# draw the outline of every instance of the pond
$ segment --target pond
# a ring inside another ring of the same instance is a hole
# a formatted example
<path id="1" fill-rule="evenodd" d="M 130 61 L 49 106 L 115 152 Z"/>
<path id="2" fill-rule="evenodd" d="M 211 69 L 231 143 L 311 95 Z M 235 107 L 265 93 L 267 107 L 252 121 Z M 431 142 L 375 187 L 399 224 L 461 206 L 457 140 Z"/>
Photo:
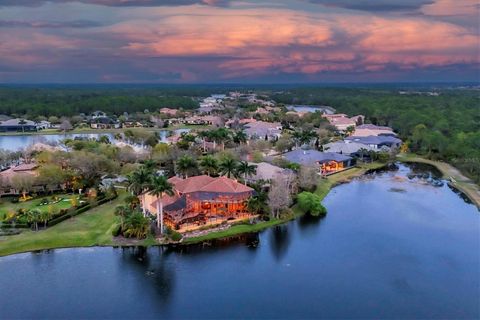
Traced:
<path id="1" fill-rule="evenodd" d="M 0 149 L 11 151 L 16 151 L 27 147 L 31 145 L 39 142 L 48 143 L 53 143 L 55 144 L 67 138 L 73 139 L 76 138 L 93 138 L 97 139 L 101 136 L 108 136 L 112 142 L 115 142 L 114 134 L 110 133 L 83 133 L 79 134 L 52 134 L 20 135 L 0 135 Z M 158 131 L 158 133 L 162 142 L 166 142 L 168 135 L 171 131 L 167 130 Z M 177 135 L 183 132 L 187 132 L 191 129 L 178 129 L 174 131 Z"/>
<path id="2" fill-rule="evenodd" d="M 293 110 L 297 112 L 309 112 L 314 113 L 317 111 L 322 112 L 328 114 L 332 114 L 336 111 L 332 107 L 326 106 L 322 106 L 304 105 L 291 105 L 286 107 L 289 110 Z"/>
<path id="3" fill-rule="evenodd" d="M 64 249 L 45 252 L 21 254 L 0 258 L 1 318 L 276 318 L 478 318 L 480 314 L 480 214 L 475 206 L 463 200 L 445 184 L 438 184 L 434 174 L 421 175 L 417 166 L 413 176 L 409 167 L 400 164 L 398 170 L 375 173 L 336 188 L 323 200 L 329 212 L 325 219 L 303 218 L 264 232 L 198 246 L 177 249 L 157 248 L 100 248 Z"/>

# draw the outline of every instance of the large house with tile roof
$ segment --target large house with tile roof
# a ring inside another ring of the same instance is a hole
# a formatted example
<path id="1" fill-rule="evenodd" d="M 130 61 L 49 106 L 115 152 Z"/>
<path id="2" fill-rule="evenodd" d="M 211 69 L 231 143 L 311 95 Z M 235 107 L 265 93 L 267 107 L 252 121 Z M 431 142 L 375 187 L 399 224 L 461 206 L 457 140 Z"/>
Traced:
<path id="1" fill-rule="evenodd" d="M 158 201 L 162 201 L 164 213 L 164 224 L 177 230 L 186 227 L 192 227 L 204 225 L 210 223 L 216 223 L 250 216 L 246 206 L 246 202 L 254 193 L 253 189 L 234 180 L 223 176 L 214 178 L 206 175 L 201 175 L 183 179 L 175 176 L 167 180 L 173 185 L 174 195 L 172 196 L 164 195 L 162 200 L 149 194 L 144 195 L 144 204 L 147 210 L 153 214 L 156 213 Z"/>

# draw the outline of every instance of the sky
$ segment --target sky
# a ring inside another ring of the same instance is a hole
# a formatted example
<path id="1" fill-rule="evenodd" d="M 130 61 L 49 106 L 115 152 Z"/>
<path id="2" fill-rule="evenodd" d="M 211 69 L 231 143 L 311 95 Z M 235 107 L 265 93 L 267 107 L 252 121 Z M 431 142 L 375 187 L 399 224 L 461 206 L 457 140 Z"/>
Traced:
<path id="1" fill-rule="evenodd" d="M 0 0 L 0 83 L 245 83 L 291 83 L 400 82 L 480 82 L 480 6 L 477 0 L 269 0 L 263 1 L 195 0 Z"/>

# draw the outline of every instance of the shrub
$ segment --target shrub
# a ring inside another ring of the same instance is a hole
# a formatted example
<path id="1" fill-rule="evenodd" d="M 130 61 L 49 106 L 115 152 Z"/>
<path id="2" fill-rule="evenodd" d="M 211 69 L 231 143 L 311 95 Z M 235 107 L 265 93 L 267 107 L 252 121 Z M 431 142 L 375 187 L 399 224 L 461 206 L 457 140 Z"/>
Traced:
<path id="1" fill-rule="evenodd" d="M 121 225 L 119 224 L 115 226 L 114 227 L 112 231 L 112 236 L 116 237 L 120 235 L 121 233 Z"/>
<path id="2" fill-rule="evenodd" d="M 321 200 L 321 198 L 317 195 L 313 193 L 307 192 L 303 192 L 299 194 L 298 194 L 297 198 L 299 207 L 306 213 L 308 213 L 313 216 L 325 216 L 327 212 L 326 208 L 322 205 Z"/>
<path id="3" fill-rule="evenodd" d="M 174 230 L 170 229 L 172 228 L 167 228 L 166 231 L 167 236 L 172 240 L 177 242 L 181 240 L 183 236 L 178 232 Z"/>

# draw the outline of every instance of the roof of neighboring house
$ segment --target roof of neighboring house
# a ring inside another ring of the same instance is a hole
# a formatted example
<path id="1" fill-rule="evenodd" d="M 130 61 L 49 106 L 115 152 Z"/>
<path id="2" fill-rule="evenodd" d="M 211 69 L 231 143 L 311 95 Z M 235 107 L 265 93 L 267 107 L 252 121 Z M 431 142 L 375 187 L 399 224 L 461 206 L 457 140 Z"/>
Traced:
<path id="1" fill-rule="evenodd" d="M 255 165 L 256 167 L 256 173 L 252 178 L 252 180 L 270 180 L 274 178 L 279 175 L 286 174 L 292 171 L 278 167 L 266 162 L 261 162 L 259 163 L 250 163 L 251 165 Z"/>
<path id="2" fill-rule="evenodd" d="M 373 148 L 367 145 L 360 143 L 352 141 L 338 141 L 336 142 L 328 143 L 323 146 L 324 150 L 325 151 L 345 154 L 348 155 L 355 153 L 361 149 L 372 150 L 373 150 Z"/>
<path id="3" fill-rule="evenodd" d="M 296 163 L 303 165 L 312 165 L 318 162 L 321 163 L 331 161 L 338 161 L 336 162 L 346 161 L 351 159 L 351 157 L 337 153 L 331 152 L 322 152 L 315 150 L 309 150 L 297 149 L 290 152 L 288 152 L 283 155 L 287 160 L 291 162 Z"/>
<path id="4" fill-rule="evenodd" d="M 282 127 L 281 123 L 275 122 L 271 123 L 269 122 L 259 121 L 255 121 L 257 122 L 252 122 L 245 124 L 245 133 L 250 136 L 256 135 L 260 137 L 267 135 L 277 134 L 281 133 L 281 129 Z"/>
<path id="5" fill-rule="evenodd" d="M 362 129 L 379 130 L 385 130 L 392 131 L 392 128 L 385 126 L 379 126 L 371 124 L 365 124 L 357 126 L 357 129 Z"/>
<path id="6" fill-rule="evenodd" d="M 0 173 L 0 180 L 3 186 L 4 185 L 9 185 L 12 181 L 13 177 L 18 176 L 33 176 L 33 177 L 37 176 L 37 172 L 34 170 L 39 166 L 36 164 L 20 164 L 20 165 L 13 167 L 10 168 L 1 172 Z"/>
<path id="7" fill-rule="evenodd" d="M 1 122 L 0 121 L 0 126 L 35 126 L 35 124 L 33 121 L 17 118 L 15 119 L 11 119 Z M 26 123 L 21 124 L 19 123 L 23 120 Z"/>
<path id="8" fill-rule="evenodd" d="M 27 164 L 21 164 L 17 166 L 12 168 L 12 170 L 16 172 L 25 171 L 30 171 L 34 170 L 39 167 L 38 166 L 36 163 L 31 163 Z"/>
<path id="9" fill-rule="evenodd" d="M 363 144 L 370 145 L 391 144 L 397 144 L 402 142 L 401 140 L 395 137 L 391 136 L 380 135 L 378 136 L 373 135 L 371 136 L 353 136 L 345 138 L 346 141 L 352 141 Z"/>

